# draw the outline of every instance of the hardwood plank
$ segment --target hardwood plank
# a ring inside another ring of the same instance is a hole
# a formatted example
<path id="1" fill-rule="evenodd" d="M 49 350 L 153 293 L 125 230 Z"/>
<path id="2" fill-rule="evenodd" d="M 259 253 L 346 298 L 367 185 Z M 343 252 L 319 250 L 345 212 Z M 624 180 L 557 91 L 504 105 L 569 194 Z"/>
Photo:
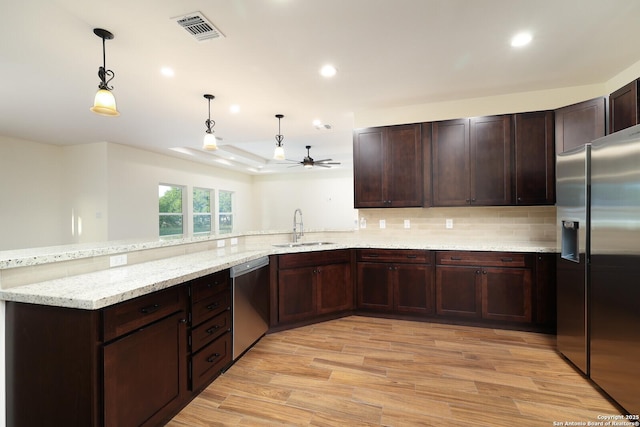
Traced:
<path id="1" fill-rule="evenodd" d="M 525 332 L 397 320 L 353 316 L 267 335 L 168 423 L 169 427 L 294 425 L 299 426 L 465 426 L 510 427 L 514 425 L 531 426 L 547 426 L 566 421 L 582 422 L 597 421 L 597 414 L 618 414 L 618 409 L 557 353 L 554 336 Z"/>

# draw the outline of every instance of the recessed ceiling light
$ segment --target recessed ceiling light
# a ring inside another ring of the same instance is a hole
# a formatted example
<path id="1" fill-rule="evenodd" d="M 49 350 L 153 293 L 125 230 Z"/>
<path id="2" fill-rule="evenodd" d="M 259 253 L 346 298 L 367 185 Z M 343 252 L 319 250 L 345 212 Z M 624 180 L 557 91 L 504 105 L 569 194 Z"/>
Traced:
<path id="1" fill-rule="evenodd" d="M 327 64 L 328 65 L 324 65 L 320 70 L 320 74 L 324 77 L 328 77 L 327 78 L 335 76 L 337 70 L 333 65 Z"/>
<path id="2" fill-rule="evenodd" d="M 160 71 L 163 76 L 168 77 L 173 77 L 175 74 L 173 69 L 169 67 L 162 67 Z"/>
<path id="3" fill-rule="evenodd" d="M 531 34 L 527 32 L 523 32 L 515 35 L 511 40 L 511 46 L 514 47 L 521 47 L 527 45 L 531 42 L 532 38 Z"/>

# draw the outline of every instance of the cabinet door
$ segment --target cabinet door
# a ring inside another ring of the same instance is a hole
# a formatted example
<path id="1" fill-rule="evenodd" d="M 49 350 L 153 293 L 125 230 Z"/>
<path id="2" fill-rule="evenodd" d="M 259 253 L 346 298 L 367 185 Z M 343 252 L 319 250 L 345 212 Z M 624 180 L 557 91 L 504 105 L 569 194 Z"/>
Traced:
<path id="1" fill-rule="evenodd" d="M 470 123 L 470 199 L 471 205 L 511 205 L 511 125 L 510 116 L 494 116 L 471 118 Z"/>
<path id="2" fill-rule="evenodd" d="M 354 195 L 356 208 L 379 207 L 383 207 L 386 199 L 386 189 L 384 169 L 384 160 L 385 150 L 383 136 L 384 138 L 384 128 L 369 128 L 356 130 L 354 134 L 353 149 L 354 173 Z"/>
<path id="3" fill-rule="evenodd" d="M 159 420 L 153 418 L 162 409 L 179 406 L 184 401 L 187 392 L 186 343 L 186 324 L 184 320 L 185 312 L 179 312 L 158 322 L 138 330 L 105 346 L 103 351 L 104 363 L 104 426 L 113 426 L 158 424 Z"/>
<path id="4" fill-rule="evenodd" d="M 515 177 L 515 205 L 553 205 L 555 201 L 555 153 L 553 111 L 541 111 L 528 113 L 515 114 L 513 119 L 514 123 Z"/>
<path id="5" fill-rule="evenodd" d="M 387 127 L 385 136 L 386 154 L 385 171 L 387 187 L 386 198 L 386 206 L 391 207 L 421 207 L 423 202 L 423 179 L 421 125 L 403 125 Z"/>
<path id="6" fill-rule="evenodd" d="M 382 311 L 389 312 L 393 310 L 393 286 L 391 280 L 392 272 L 392 264 L 361 262 L 357 264 L 357 293 L 358 299 L 357 304 L 358 308 L 363 309 Z"/>
<path id="7" fill-rule="evenodd" d="M 432 166 L 433 206 L 463 206 L 469 204 L 470 190 L 469 125 L 469 119 L 459 119 L 432 123 Z"/>
<path id="8" fill-rule="evenodd" d="M 316 311 L 316 291 L 314 278 L 315 274 L 315 267 L 305 267 L 280 270 L 278 276 L 278 310 L 280 322 L 287 322 L 303 320 L 315 315 Z"/>
<path id="9" fill-rule="evenodd" d="M 611 94 L 609 98 L 609 121 L 610 119 L 609 133 L 613 133 L 640 123 L 640 111 L 639 113 L 640 99 L 638 89 L 638 80 L 635 80 Z"/>
<path id="10" fill-rule="evenodd" d="M 317 310 L 318 314 L 323 314 L 353 309 L 353 286 L 351 280 L 351 269 L 350 264 L 342 264 L 324 265 L 317 268 L 316 278 L 317 280 Z"/>
<path id="11" fill-rule="evenodd" d="M 482 317 L 486 319 L 504 321 L 531 323 L 532 318 L 532 274 L 530 269 L 520 268 L 482 268 Z"/>
<path id="12" fill-rule="evenodd" d="M 594 99 L 575 104 L 555 110 L 555 133 L 556 153 L 562 153 L 601 137 L 605 135 L 605 105 L 606 101 L 604 97 L 600 97 Z"/>
<path id="13" fill-rule="evenodd" d="M 428 314 L 433 314 L 434 308 L 433 266 L 414 264 L 394 264 L 394 309 L 398 312 L 404 312 Z"/>
<path id="14" fill-rule="evenodd" d="M 438 315 L 479 318 L 481 315 L 481 288 L 480 284 L 481 268 L 471 267 L 456 267 L 438 266 L 436 269 L 436 311 Z"/>

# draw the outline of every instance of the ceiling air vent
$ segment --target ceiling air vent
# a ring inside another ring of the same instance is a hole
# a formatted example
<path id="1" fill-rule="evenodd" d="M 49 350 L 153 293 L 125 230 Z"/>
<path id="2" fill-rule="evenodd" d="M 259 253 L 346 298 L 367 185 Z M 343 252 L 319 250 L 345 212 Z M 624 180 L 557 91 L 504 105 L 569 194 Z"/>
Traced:
<path id="1" fill-rule="evenodd" d="M 224 35 L 210 22 L 207 19 L 201 12 L 194 12 L 183 16 L 172 18 L 174 20 L 192 36 L 198 41 L 220 38 L 224 38 Z"/>

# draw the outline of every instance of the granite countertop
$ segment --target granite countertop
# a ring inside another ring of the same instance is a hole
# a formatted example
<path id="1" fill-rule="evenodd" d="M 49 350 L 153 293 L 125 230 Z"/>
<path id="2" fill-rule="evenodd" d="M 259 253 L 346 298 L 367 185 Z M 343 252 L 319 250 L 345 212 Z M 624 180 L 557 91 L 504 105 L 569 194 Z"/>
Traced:
<path id="1" fill-rule="evenodd" d="M 314 246 L 275 247 L 230 247 L 193 253 L 159 260 L 113 268 L 90 273 L 56 279 L 0 290 L 0 300 L 91 310 L 99 309 L 146 294 L 163 289 L 267 255 L 316 251 L 320 250 L 362 248 L 395 249 L 456 250 L 530 252 L 555 252 L 555 248 L 548 244 L 524 243 L 487 244 L 469 243 L 456 243 L 392 242 L 360 241 L 351 238 L 348 242 L 333 243 Z"/>

